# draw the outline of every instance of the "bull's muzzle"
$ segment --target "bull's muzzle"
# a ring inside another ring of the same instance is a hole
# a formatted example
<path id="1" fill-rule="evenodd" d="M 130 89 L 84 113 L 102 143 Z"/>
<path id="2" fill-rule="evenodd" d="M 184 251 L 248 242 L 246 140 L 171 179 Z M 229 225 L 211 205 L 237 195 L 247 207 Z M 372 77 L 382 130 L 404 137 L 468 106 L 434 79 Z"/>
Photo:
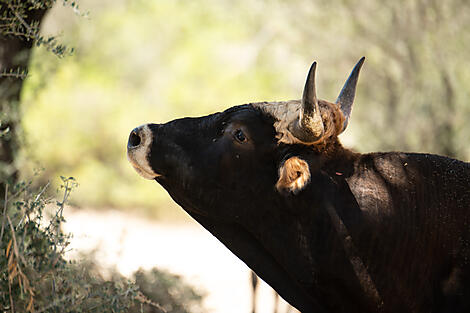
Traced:
<path id="1" fill-rule="evenodd" d="M 132 130 L 129 136 L 127 147 L 127 156 L 129 161 L 136 171 L 143 177 L 147 179 L 153 179 L 159 175 L 154 172 L 148 161 L 153 137 L 152 133 L 148 125 L 142 125 Z"/>

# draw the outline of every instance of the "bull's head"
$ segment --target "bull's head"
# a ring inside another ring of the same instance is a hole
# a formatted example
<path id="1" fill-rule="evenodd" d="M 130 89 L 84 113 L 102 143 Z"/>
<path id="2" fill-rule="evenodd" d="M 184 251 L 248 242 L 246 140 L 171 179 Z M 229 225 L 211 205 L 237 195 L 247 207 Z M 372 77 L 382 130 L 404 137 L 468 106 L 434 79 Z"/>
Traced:
<path id="1" fill-rule="evenodd" d="M 311 66 L 301 100 L 253 103 L 232 107 L 223 112 L 197 118 L 183 118 L 163 124 L 147 124 L 136 128 L 131 132 L 128 143 L 128 159 L 140 175 L 148 179 L 154 179 L 164 187 L 175 201 L 277 290 L 281 295 L 299 308 L 313 308 L 317 302 L 309 296 L 315 280 L 315 262 L 309 254 L 309 238 L 298 238 L 303 231 L 305 221 L 313 214 L 317 199 L 322 197 L 320 188 L 329 182 L 327 178 L 329 172 L 346 172 L 340 161 L 348 151 L 342 148 L 337 137 L 347 127 L 355 94 L 356 83 L 364 58 L 360 59 L 354 68 L 335 103 L 317 99 L 315 81 L 316 62 Z M 292 247 L 301 252 L 293 255 L 286 247 Z M 310 203 L 308 212 L 302 203 Z"/>

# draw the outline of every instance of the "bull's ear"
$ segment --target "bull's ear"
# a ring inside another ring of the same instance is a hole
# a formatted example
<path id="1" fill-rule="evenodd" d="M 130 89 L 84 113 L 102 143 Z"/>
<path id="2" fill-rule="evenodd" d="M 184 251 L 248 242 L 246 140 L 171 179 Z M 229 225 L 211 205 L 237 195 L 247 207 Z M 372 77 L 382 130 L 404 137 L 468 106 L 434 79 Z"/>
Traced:
<path id="1" fill-rule="evenodd" d="M 310 172 L 308 163 L 298 157 L 294 156 L 286 160 L 279 168 L 279 179 L 276 185 L 276 188 L 279 192 L 284 194 L 289 193 L 297 194 L 309 183 L 310 179 Z"/>

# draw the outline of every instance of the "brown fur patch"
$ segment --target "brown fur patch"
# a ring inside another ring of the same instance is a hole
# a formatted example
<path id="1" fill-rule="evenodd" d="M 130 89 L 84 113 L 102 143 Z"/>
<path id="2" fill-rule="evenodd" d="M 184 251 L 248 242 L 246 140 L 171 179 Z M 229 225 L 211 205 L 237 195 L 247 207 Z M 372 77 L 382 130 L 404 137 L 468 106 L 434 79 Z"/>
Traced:
<path id="1" fill-rule="evenodd" d="M 333 138 L 337 137 L 341 132 L 343 127 L 343 123 L 345 119 L 338 105 L 324 100 L 319 100 L 319 106 L 324 126 L 324 134 L 320 139 L 314 142 L 303 142 L 297 138 L 290 132 L 288 128 L 291 123 L 298 122 L 301 105 L 301 100 L 289 100 L 291 101 L 277 102 L 268 102 L 252 103 L 251 105 L 272 116 L 275 120 L 274 127 L 276 130 L 276 137 L 279 143 L 292 144 L 302 144 L 317 147 L 317 150 L 323 150 L 323 147 Z"/>
<path id="2" fill-rule="evenodd" d="M 295 194 L 299 192 L 307 185 L 310 180 L 310 172 L 309 167 L 307 162 L 297 157 L 291 157 L 282 164 L 279 169 L 279 179 L 276 185 L 277 190 L 282 193 L 291 192 Z"/>

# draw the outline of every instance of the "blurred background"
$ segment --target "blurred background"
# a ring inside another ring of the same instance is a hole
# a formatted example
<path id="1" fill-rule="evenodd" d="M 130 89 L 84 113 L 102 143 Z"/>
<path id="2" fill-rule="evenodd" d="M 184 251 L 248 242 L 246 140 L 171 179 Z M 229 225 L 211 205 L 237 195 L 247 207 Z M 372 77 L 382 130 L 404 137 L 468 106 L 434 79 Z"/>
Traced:
<path id="1" fill-rule="evenodd" d="M 123 274 L 163 258 L 140 253 L 152 249 L 152 242 L 190 231 L 188 238 L 201 238 L 198 242 L 182 239 L 167 249 L 185 250 L 197 244 L 212 246 L 206 251 L 226 260 L 234 279 L 205 285 L 211 288 L 230 289 L 238 280 L 244 299 L 243 309 L 235 308 L 234 313 L 250 309 L 248 270 L 220 246 L 206 233 L 192 222 L 157 183 L 145 180 L 136 174 L 126 159 L 126 144 L 129 133 L 134 127 L 149 122 L 164 122 L 178 117 L 203 115 L 247 102 L 288 100 L 300 98 L 307 70 L 314 59 L 318 62 L 318 97 L 334 101 L 353 66 L 362 55 L 367 58 L 360 78 L 351 123 L 341 138 L 345 145 L 360 152 L 399 150 L 442 154 L 465 160 L 470 160 L 470 31 L 470 3 L 465 0 L 436 1 L 432 0 L 365 1 L 335 0 L 241 0 L 237 1 L 221 0 L 80 0 L 78 9 L 58 1 L 46 14 L 41 24 L 41 34 L 59 34 L 58 40 L 76 51 L 70 56 L 59 58 L 44 47 L 34 48 L 30 59 L 29 74 L 23 84 L 19 103 L 17 132 L 20 144 L 13 162 L 23 180 L 34 177 L 34 184 L 41 186 L 51 182 L 52 193 L 63 184 L 59 176 L 74 176 L 78 184 L 70 196 L 69 228 L 75 235 L 71 245 L 88 249 L 101 241 L 102 260 L 118 266 Z M 164 260 L 162 265 L 191 277 L 203 270 L 196 266 L 192 271 L 190 260 L 181 264 L 174 260 Z M 150 229 L 131 244 L 146 239 L 140 251 L 124 250 L 134 231 L 143 227 Z M 187 228 L 173 228 L 166 233 L 157 231 L 170 225 Z M 133 254 L 138 261 L 121 261 Z M 216 311 L 215 299 L 208 304 Z M 192 256 L 174 255 L 179 260 Z M 170 254 L 157 249 L 161 255 Z"/>
<path id="2" fill-rule="evenodd" d="M 318 61 L 318 91 L 320 99 L 335 100 L 352 67 L 361 56 L 367 56 L 350 125 L 342 139 L 346 145 L 361 152 L 392 150 L 428 152 L 469 159 L 470 112 L 470 4 L 466 1 L 395 1 L 385 4 L 381 1 L 367 0 L 358 5 L 346 0 L 240 1 L 210 0 L 184 1 L 133 0 L 91 1 L 81 0 L 80 8 L 88 17 L 81 17 L 59 3 L 48 13 L 42 27 L 44 33 L 61 35 L 59 40 L 76 50 L 72 56 L 60 59 L 44 49 L 36 49 L 31 60 L 30 77 L 25 81 L 21 104 L 24 135 L 22 174 L 28 176 L 39 168 L 44 181 L 63 175 L 76 177 L 80 185 L 72 195 L 72 203 L 79 206 L 129 209 L 158 217 L 178 212 L 160 187 L 137 176 L 126 160 L 126 142 L 131 129 L 147 122 L 164 122 L 178 117 L 203 115 L 235 105 L 254 101 L 299 99 L 307 71 L 313 59 Z"/>
<path id="3" fill-rule="evenodd" d="M 44 49 L 36 49 L 31 60 L 30 76 L 25 82 L 21 104 L 24 135 L 22 175 L 29 175 L 40 167 L 44 181 L 63 175 L 76 177 L 80 185 L 72 195 L 72 203 L 79 206 L 129 209 L 158 217 L 178 212 L 160 187 L 137 176 L 126 159 L 126 142 L 131 129 L 146 122 L 164 122 L 178 117 L 203 115 L 239 104 L 257 101 L 299 99 L 307 71 L 313 59 L 318 61 L 318 91 L 320 99 L 335 100 L 352 67 L 362 55 L 367 58 L 360 80 L 351 123 L 342 137 L 344 144 L 361 152 L 392 150 L 428 152 L 469 160 L 470 112 L 470 4 L 466 1 L 395 1 L 385 4 L 381 1 L 367 0 L 358 5 L 346 0 L 240 1 L 211 0 L 185 1 L 133 0 L 92 1 L 82 0 L 79 7 L 88 17 L 81 17 L 59 3 L 47 15 L 42 28 L 43 33 L 61 34 L 60 41 L 75 49 L 73 56 L 60 59 Z"/>

